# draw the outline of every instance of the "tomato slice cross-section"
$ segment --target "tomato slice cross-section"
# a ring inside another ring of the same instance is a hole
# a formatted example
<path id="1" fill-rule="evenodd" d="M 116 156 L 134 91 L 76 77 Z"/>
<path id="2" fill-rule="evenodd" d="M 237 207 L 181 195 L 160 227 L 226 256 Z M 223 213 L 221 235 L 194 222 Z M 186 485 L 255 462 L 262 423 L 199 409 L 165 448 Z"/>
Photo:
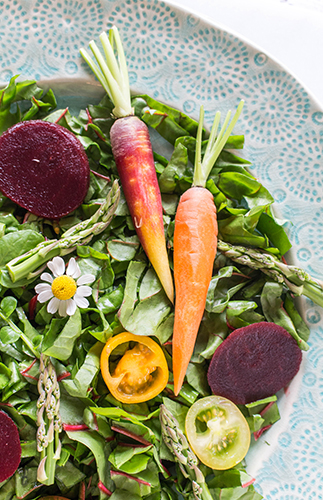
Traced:
<path id="1" fill-rule="evenodd" d="M 202 463 L 215 470 L 226 470 L 238 464 L 244 458 L 248 451 L 250 444 L 250 430 L 247 421 L 237 406 L 229 400 L 223 397 L 217 396 L 209 396 L 196 401 L 188 411 L 186 418 L 185 427 L 187 437 L 191 447 Z"/>
<path id="2" fill-rule="evenodd" d="M 149 337 L 137 335 L 127 332 L 123 332 L 109 339 L 102 351 L 100 362 L 102 376 L 108 388 L 113 396 L 119 401 L 125 403 L 138 403 L 147 401 L 153 398 L 162 392 L 168 381 L 169 372 L 165 356 L 160 345 Z M 117 352 L 121 348 L 122 354 L 119 358 L 114 369 L 111 374 L 110 367 L 110 359 L 113 354 Z M 123 346 L 127 350 L 122 349 Z"/>

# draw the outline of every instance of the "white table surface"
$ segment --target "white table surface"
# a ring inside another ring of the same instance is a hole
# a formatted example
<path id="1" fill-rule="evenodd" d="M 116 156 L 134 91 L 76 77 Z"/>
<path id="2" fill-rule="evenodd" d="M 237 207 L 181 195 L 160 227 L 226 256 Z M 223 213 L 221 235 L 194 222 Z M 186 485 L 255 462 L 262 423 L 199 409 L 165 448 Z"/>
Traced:
<path id="1" fill-rule="evenodd" d="M 317 102 L 323 107 L 323 0 L 173 0 L 169 0 L 169 3 L 186 9 L 245 39 L 282 64 L 308 91 Z"/>

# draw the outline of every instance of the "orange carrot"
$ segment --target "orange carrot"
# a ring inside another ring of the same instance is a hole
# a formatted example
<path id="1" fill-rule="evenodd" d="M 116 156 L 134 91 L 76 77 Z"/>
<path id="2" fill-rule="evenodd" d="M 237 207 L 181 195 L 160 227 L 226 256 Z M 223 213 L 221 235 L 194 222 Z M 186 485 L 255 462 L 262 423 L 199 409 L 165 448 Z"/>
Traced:
<path id="1" fill-rule="evenodd" d="M 201 163 L 201 151 L 202 129 L 204 114 L 203 108 L 201 108 L 197 140 L 193 184 L 180 198 L 175 218 L 174 245 L 174 274 L 176 295 L 172 350 L 173 360 L 174 390 L 175 396 L 179 393 L 193 352 L 199 328 L 204 312 L 208 288 L 212 277 L 213 265 L 217 250 L 217 217 L 215 204 L 211 192 L 205 187 L 208 176 L 216 160 L 224 146 L 242 110 L 243 102 L 241 102 L 231 123 L 228 125 L 231 116 L 230 111 L 218 135 L 216 137 L 220 120 L 220 113 L 216 114 L 207 147 Z"/>
<path id="2" fill-rule="evenodd" d="M 174 298 L 174 290 L 167 252 L 164 230 L 162 204 L 148 128 L 145 123 L 134 115 L 131 103 L 127 67 L 120 37 L 117 28 L 113 27 L 110 31 L 108 39 L 106 33 L 102 33 L 100 38 L 105 54 L 105 61 L 93 40 L 89 44 L 99 66 L 95 65 L 85 51 L 81 49 L 82 55 L 108 94 L 115 106 L 113 113 L 117 119 L 110 129 L 110 138 L 112 150 L 129 210 L 139 239 L 169 299 L 173 302 Z M 114 53 L 114 43 L 116 47 L 118 60 Z"/>

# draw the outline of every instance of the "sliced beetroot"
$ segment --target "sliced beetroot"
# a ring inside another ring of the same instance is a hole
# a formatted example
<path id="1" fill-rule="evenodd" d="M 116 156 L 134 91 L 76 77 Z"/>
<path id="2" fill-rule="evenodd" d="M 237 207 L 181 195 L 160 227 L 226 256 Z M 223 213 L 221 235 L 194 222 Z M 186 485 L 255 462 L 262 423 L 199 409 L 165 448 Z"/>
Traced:
<path id="1" fill-rule="evenodd" d="M 0 137 L 0 189 L 3 194 L 25 209 L 38 216 L 51 219 L 57 219 L 71 212 L 81 204 L 88 190 L 90 173 L 88 160 L 81 143 L 75 135 L 60 125 L 40 120 L 20 122 L 9 129 Z"/>
<path id="2" fill-rule="evenodd" d="M 21 448 L 19 435 L 17 427 L 13 420 L 3 411 L 0 411 L 0 455 L 1 459 L 0 476 L 0 483 L 13 475 L 20 463 L 21 455 Z"/>
<path id="3" fill-rule="evenodd" d="M 231 400 L 236 404 L 247 404 L 273 395 L 288 384 L 298 372 L 302 357 L 301 351 L 295 339 L 283 328 L 273 323 L 261 322 L 235 330 L 216 350 L 212 358 L 208 371 L 208 382 L 213 393 Z"/>

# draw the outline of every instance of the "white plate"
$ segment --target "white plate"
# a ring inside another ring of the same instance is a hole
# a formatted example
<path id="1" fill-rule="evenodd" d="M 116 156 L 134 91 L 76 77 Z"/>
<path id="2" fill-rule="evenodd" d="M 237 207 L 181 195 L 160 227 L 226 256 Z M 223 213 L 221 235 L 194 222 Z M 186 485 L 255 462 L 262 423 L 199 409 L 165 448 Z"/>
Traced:
<path id="1" fill-rule="evenodd" d="M 102 91 L 79 56 L 78 50 L 113 24 L 118 26 L 123 40 L 128 62 L 131 86 L 134 92 L 147 93 L 197 118 L 200 104 L 206 108 L 206 120 L 210 124 L 216 110 L 224 112 L 235 107 L 242 97 L 245 101 L 244 111 L 235 130 L 244 134 L 246 143 L 243 155 L 253 163 L 251 170 L 271 192 L 275 199 L 275 208 L 288 223 L 288 230 L 293 246 L 293 261 L 318 278 L 323 278 L 323 170 L 322 166 L 323 112 L 299 82 L 275 61 L 243 40 L 191 14 L 156 0 L 64 0 L 57 2 L 50 0 L 16 0 L 0 4 L 1 47 L 0 66 L 0 81 L 5 84 L 12 75 L 20 73 L 22 79 L 33 78 L 49 83 L 55 81 L 55 85 L 64 101 L 75 105 Z M 310 351 L 305 355 L 301 370 L 288 391 L 281 399 L 282 420 L 263 436 L 248 456 L 248 469 L 256 475 L 256 487 L 267 500 L 323 499 L 322 459 L 323 427 L 323 387 L 321 345 L 323 334 L 322 309 L 305 299 L 302 303 L 304 317 L 311 328 Z"/>

